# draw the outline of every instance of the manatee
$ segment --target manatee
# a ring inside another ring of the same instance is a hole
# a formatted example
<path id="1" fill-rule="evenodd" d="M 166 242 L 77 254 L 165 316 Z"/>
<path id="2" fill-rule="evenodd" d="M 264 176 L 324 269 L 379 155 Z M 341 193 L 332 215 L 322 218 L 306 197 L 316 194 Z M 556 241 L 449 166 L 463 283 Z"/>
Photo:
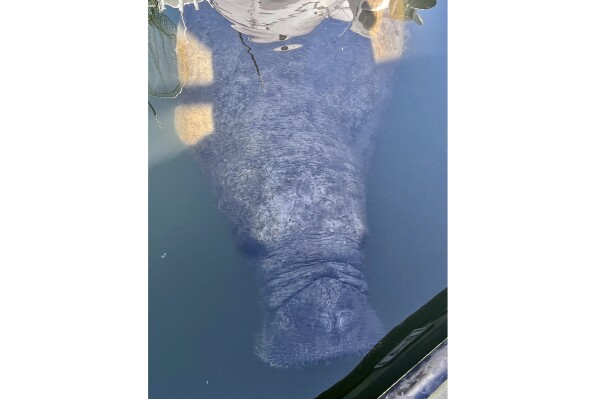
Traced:
<path id="1" fill-rule="evenodd" d="M 184 84 L 176 112 L 176 127 L 182 141 L 186 142 L 213 185 L 220 209 L 229 219 L 239 249 L 256 270 L 264 316 L 263 325 L 257 336 L 256 355 L 274 367 L 303 366 L 351 354 L 364 354 L 383 336 L 384 330 L 368 300 L 364 255 L 367 233 L 365 209 L 365 180 L 372 139 L 387 93 L 395 58 L 403 48 L 402 24 L 396 21 L 377 23 L 377 38 L 369 37 L 369 26 L 357 25 L 360 29 L 347 29 L 357 14 L 330 0 L 326 2 L 262 1 L 263 6 L 272 8 L 247 15 L 248 21 L 239 21 L 223 1 L 214 1 L 214 7 L 202 6 L 199 11 L 186 6 L 176 39 L 180 78 Z M 268 16 L 285 7 L 293 14 L 306 16 L 312 25 L 296 30 L 279 15 L 269 24 Z M 318 24 L 307 17 L 320 17 Z M 253 33 L 253 42 L 246 34 Z"/>

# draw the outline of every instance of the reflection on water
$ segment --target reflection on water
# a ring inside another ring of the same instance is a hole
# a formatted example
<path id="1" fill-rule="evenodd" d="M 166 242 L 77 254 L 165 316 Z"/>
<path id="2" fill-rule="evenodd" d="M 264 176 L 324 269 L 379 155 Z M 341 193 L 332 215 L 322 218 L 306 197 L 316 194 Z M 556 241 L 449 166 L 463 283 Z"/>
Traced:
<path id="1" fill-rule="evenodd" d="M 421 25 L 423 21 L 415 9 L 428 9 L 436 6 L 436 0 L 318 0 L 314 1 L 296 0 L 213 0 L 210 5 L 230 21 L 234 29 L 249 36 L 253 43 L 268 43 L 284 41 L 313 32 L 314 28 L 328 18 L 348 22 L 348 29 L 372 40 L 373 54 L 378 61 L 388 61 L 400 57 L 403 46 L 395 43 L 404 39 L 400 25 L 385 23 L 386 20 L 413 21 Z M 200 43 L 189 43 L 186 36 L 185 47 L 196 46 L 186 49 L 180 46 L 175 49 L 177 40 L 175 24 L 163 12 L 165 5 L 178 8 L 182 15 L 185 4 L 194 4 L 195 9 L 199 11 L 199 3 L 204 0 L 148 0 L 148 4 L 149 94 L 159 97 L 174 97 L 180 93 L 182 85 L 179 79 L 187 83 L 207 83 L 211 80 L 210 57 Z M 288 43 L 273 48 L 274 51 L 290 51 L 299 48 L 303 45 Z M 178 63 L 177 54 L 181 57 L 184 51 L 183 57 L 193 58 L 192 62 Z M 193 76 L 178 76 L 178 74 L 191 74 L 185 68 L 201 69 L 193 72 Z M 197 79 L 203 79 L 208 82 L 198 82 Z M 382 25 L 383 30 L 379 36 Z"/>
<path id="2" fill-rule="evenodd" d="M 353 18 L 347 1 L 331 0 L 319 0 L 315 1 L 295 0 L 271 1 L 218 0 L 214 2 L 214 7 L 233 23 L 235 29 L 251 37 L 251 41 L 257 43 L 268 43 L 285 40 L 309 33 L 326 18 L 332 18 L 350 22 Z"/>
<path id="3" fill-rule="evenodd" d="M 257 300 L 252 277 L 234 249 L 225 224 L 219 221 L 217 238 L 212 239 L 210 230 L 197 231 L 206 221 L 217 219 L 214 199 L 204 191 L 202 179 L 187 153 L 152 169 L 150 201 L 151 223 L 150 246 L 150 309 L 151 397 L 181 397 L 200 392 L 201 397 L 237 397 L 233 392 L 250 392 L 250 397 L 308 397 L 328 387 L 352 367 L 358 359 L 353 358 L 322 364 L 304 371 L 276 372 L 265 367 L 251 353 L 251 335 L 260 328 L 258 308 L 241 302 Z M 172 117 L 157 108 L 165 127 L 161 134 L 166 138 L 175 128 L 181 142 L 194 148 L 218 134 L 223 125 L 222 104 L 218 83 L 222 76 L 230 76 L 241 81 L 229 95 L 242 91 L 237 110 L 238 115 L 277 92 L 276 57 L 298 53 L 298 58 L 286 60 L 286 72 L 296 74 L 312 66 L 299 64 L 297 60 L 318 45 L 309 35 L 327 20 L 337 21 L 330 38 L 345 36 L 346 43 L 366 37 L 370 40 L 372 57 L 379 62 L 396 60 L 404 48 L 402 23 L 389 23 L 392 17 L 397 21 L 422 21 L 415 10 L 429 7 L 431 1 L 364 1 L 255 1 L 213 0 L 214 7 L 228 19 L 236 30 L 252 38 L 226 42 L 238 57 L 235 68 L 229 70 L 218 61 L 224 55 L 214 54 L 212 44 L 196 36 L 191 14 L 206 12 L 207 4 L 203 4 L 198 12 L 192 8 L 200 2 L 171 0 L 163 3 L 172 6 L 186 3 L 185 26 L 181 26 L 174 42 L 165 40 L 161 47 L 175 50 L 175 73 L 159 74 L 155 82 L 167 82 L 166 77 L 178 77 L 185 91 L 171 103 L 159 103 L 174 109 Z M 413 263 L 425 265 L 433 259 L 385 259 L 393 250 L 385 249 L 383 236 L 370 235 L 369 247 L 378 253 L 369 255 L 368 281 L 374 297 L 374 306 L 389 329 L 444 285 L 444 273 L 434 278 L 434 288 L 420 289 L 417 282 L 410 298 L 394 283 L 396 275 L 408 284 L 411 280 L 397 269 L 409 270 Z M 420 189 L 405 185 L 419 172 L 408 172 L 404 187 L 409 193 L 394 200 L 387 197 L 381 202 L 394 201 L 400 209 L 420 215 L 415 229 L 402 233 L 413 248 L 401 248 L 408 254 L 422 250 L 438 257 L 443 263 L 443 232 L 423 233 L 428 211 L 417 207 L 428 203 L 428 197 L 415 202 L 415 208 L 410 208 L 411 195 Z M 372 176 L 368 190 L 377 196 L 377 185 L 393 176 L 395 154 L 390 146 L 379 154 L 373 167 L 380 175 Z M 310 83 L 310 89 L 321 89 L 311 103 L 324 107 L 335 87 L 315 75 L 317 83 Z M 363 91 L 371 80 L 355 78 L 359 65 L 351 66 L 349 75 L 332 63 L 328 67 L 349 80 L 356 79 L 350 90 Z M 443 206 L 444 187 L 424 180 L 424 190 L 440 190 L 433 206 Z M 280 96 L 280 108 L 286 109 L 288 103 L 304 104 L 302 95 Z M 369 223 L 375 233 L 382 220 L 376 209 Z M 265 78 L 266 95 L 259 90 L 258 67 Z M 418 166 L 419 156 L 406 150 L 402 155 Z M 341 62 L 352 58 L 331 53 L 322 55 Z M 346 93 L 335 98 L 351 105 L 353 96 Z M 384 128 L 386 136 L 399 135 L 392 124 Z M 227 385 L 222 377 L 230 374 L 238 382 Z M 415 81 L 417 85 L 436 80 L 420 76 Z M 438 130 L 443 127 L 427 121 L 421 125 Z M 442 227 L 443 223 L 436 214 L 431 226 Z M 368 205 L 384 209 L 374 196 Z M 409 145 L 418 149 L 418 137 L 414 135 Z M 445 266 L 430 264 L 429 273 Z M 298 185 L 299 192 L 309 193 L 309 188 Z M 165 69 L 173 71 L 172 57 Z M 430 169 L 425 155 L 423 171 Z M 270 115 L 276 117 L 279 111 L 275 106 Z M 422 247 L 428 236 L 434 241 Z M 397 237 L 393 231 L 385 232 L 389 237 Z M 400 125 L 406 122 L 384 118 Z M 388 305 L 399 298 L 402 304 Z M 401 105 L 409 109 L 409 99 Z M 243 157 L 243 149 L 233 156 Z M 201 288 L 192 284 L 201 280 Z M 214 309 L 204 309 L 211 302 Z M 414 101 L 424 107 L 426 102 Z M 330 330 L 333 322 L 326 322 Z M 235 348 L 243 349 L 237 355 Z"/>
<path id="4" fill-rule="evenodd" d="M 177 69 L 176 40 L 176 27 L 169 17 L 159 11 L 158 0 L 149 0 L 148 15 L 148 59 L 149 63 L 148 78 L 148 90 L 149 94 L 159 97 L 173 97 L 179 94 L 182 87 L 178 77 Z"/>
<path id="5" fill-rule="evenodd" d="M 404 21 L 412 20 L 422 25 L 422 20 L 415 10 L 431 8 L 436 4 L 436 0 L 317 0 L 313 1 L 299 0 L 279 0 L 275 1 L 245 0 L 214 0 L 213 4 L 216 9 L 233 23 L 235 29 L 251 37 L 252 41 L 258 43 L 267 43 L 286 40 L 309 33 L 326 18 L 331 18 L 350 23 L 351 30 L 366 37 L 374 37 L 380 28 L 386 10 L 392 19 Z"/>
<path id="6" fill-rule="evenodd" d="M 386 62 L 399 58 L 404 48 L 404 34 L 402 25 L 393 22 L 390 13 L 401 14 L 409 7 L 395 0 L 390 4 L 388 0 L 370 1 L 354 0 L 329 0 L 308 2 L 302 0 L 256 1 L 236 0 L 215 0 L 212 4 L 215 9 L 233 23 L 232 27 L 242 33 L 250 36 L 253 43 L 287 42 L 271 49 L 280 52 L 296 50 L 302 47 L 302 43 L 289 43 L 290 39 L 310 33 L 314 28 L 328 18 L 349 22 L 352 30 L 371 40 L 372 53 L 376 62 Z M 211 49 L 191 34 L 187 36 L 187 25 L 176 35 L 176 56 L 172 58 L 178 67 L 178 74 L 172 72 L 172 63 L 166 63 L 170 69 L 159 75 L 173 77 L 173 82 L 178 77 L 182 85 L 189 87 L 208 87 L 214 83 L 214 71 Z M 214 123 L 211 104 L 203 102 L 195 105 L 182 105 L 177 108 L 175 126 L 182 143 L 194 146 L 200 139 L 213 132 Z M 247 49 L 254 64 L 259 81 L 264 86 L 258 64 L 250 48 L 240 34 L 240 40 Z"/>

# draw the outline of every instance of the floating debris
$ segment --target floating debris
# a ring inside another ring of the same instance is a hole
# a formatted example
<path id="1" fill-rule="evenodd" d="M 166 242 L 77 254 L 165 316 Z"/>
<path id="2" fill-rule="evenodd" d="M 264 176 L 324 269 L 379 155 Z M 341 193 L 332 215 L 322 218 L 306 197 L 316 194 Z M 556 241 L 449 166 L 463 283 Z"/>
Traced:
<path id="1" fill-rule="evenodd" d="M 302 47 L 302 44 L 290 44 L 288 45 L 280 46 L 273 49 L 275 51 L 288 51 L 296 49 Z"/>

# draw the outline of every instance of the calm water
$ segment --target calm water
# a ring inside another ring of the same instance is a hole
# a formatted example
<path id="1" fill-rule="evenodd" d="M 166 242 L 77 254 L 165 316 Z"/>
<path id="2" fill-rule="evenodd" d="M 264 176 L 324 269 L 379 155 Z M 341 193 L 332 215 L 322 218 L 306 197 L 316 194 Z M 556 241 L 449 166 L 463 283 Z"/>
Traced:
<path id="1" fill-rule="evenodd" d="M 149 398 L 310 398 L 329 387 L 353 368 L 360 359 L 355 357 L 303 369 L 274 369 L 261 362 L 253 353 L 254 337 L 260 326 L 259 297 L 254 272 L 236 250 L 228 223 L 218 211 L 206 180 L 190 154 L 184 151 L 173 129 L 172 112 L 178 101 L 150 98 L 160 117 L 161 130 L 149 113 Z M 394 95 L 377 136 L 367 184 L 368 239 L 366 279 L 370 288 L 370 302 L 388 330 L 395 326 L 447 285 L 447 110 L 446 97 L 447 89 L 446 4 L 440 2 L 435 8 L 421 12 L 425 25 L 408 24 L 411 35 L 393 83 Z M 178 14 L 169 12 L 174 19 Z"/>

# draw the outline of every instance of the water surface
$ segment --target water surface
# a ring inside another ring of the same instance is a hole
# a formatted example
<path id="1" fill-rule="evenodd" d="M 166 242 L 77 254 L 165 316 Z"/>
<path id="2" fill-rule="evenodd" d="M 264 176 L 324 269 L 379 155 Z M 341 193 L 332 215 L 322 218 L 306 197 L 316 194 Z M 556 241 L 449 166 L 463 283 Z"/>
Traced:
<path id="1" fill-rule="evenodd" d="M 228 222 L 217 210 L 216 201 L 196 162 L 179 141 L 173 127 L 172 112 L 178 101 L 151 97 L 151 101 L 159 115 L 161 129 L 149 113 L 149 398 L 313 398 L 348 373 L 360 359 L 352 357 L 301 369 L 274 369 L 261 361 L 253 354 L 254 336 L 260 326 L 259 295 L 254 272 L 236 250 Z M 409 24 L 410 37 L 393 82 L 393 97 L 375 139 L 375 148 L 367 182 L 367 219 L 369 231 L 366 264 L 366 279 L 370 288 L 370 301 L 388 331 L 447 286 L 447 121 L 446 4 L 440 2 L 436 7 L 423 13 L 424 26 Z M 175 20 L 178 14 L 169 9 L 169 15 Z"/>

